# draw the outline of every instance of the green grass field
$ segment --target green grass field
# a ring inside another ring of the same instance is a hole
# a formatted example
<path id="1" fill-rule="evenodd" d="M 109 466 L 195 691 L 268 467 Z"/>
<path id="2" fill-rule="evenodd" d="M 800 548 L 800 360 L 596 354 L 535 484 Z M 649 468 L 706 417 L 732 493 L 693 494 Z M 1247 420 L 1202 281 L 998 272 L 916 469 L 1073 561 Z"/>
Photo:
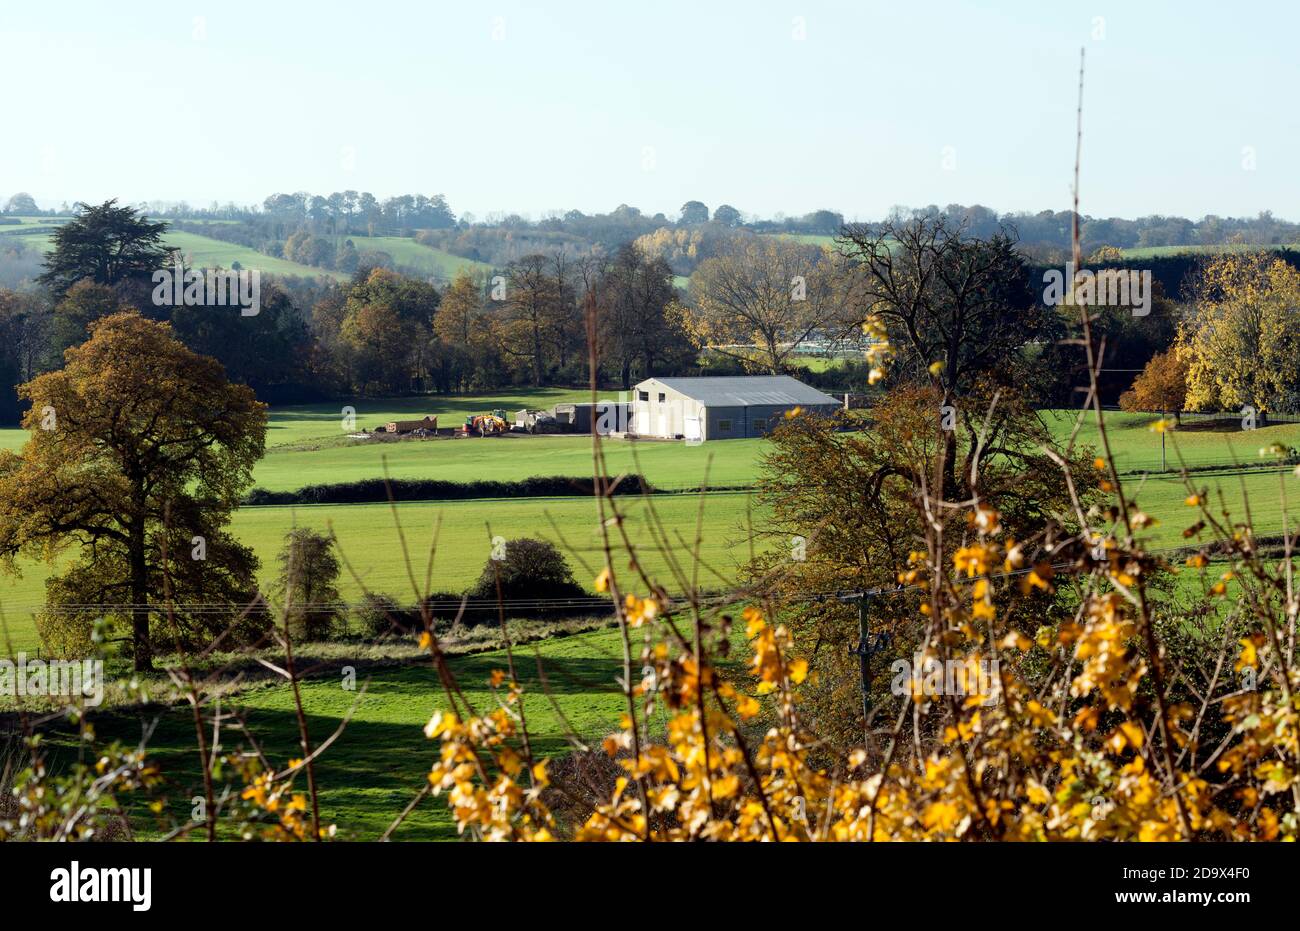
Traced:
<path id="1" fill-rule="evenodd" d="M 537 476 L 589 477 L 592 473 L 592 440 L 586 436 L 530 436 L 513 434 L 497 438 L 411 439 L 396 442 L 343 440 L 348 445 L 306 446 L 272 449 L 255 469 L 257 486 L 276 491 L 292 490 L 308 484 L 352 481 L 384 476 L 396 479 L 436 479 L 461 482 L 480 480 L 514 481 Z M 674 490 L 700 486 L 707 472 L 709 486 L 731 487 L 752 484 L 765 441 L 759 439 L 730 440 L 723 451 L 705 444 L 691 447 L 679 442 L 634 442 L 608 439 L 602 444 L 608 469 L 614 474 L 641 473 L 659 488 Z"/>
<path id="2" fill-rule="evenodd" d="M 267 454 L 255 471 L 256 484 L 272 490 L 290 490 L 308 484 L 382 477 L 385 458 L 392 478 L 490 479 L 515 480 L 533 476 L 591 474 L 590 439 L 578 436 L 556 436 L 420 440 L 387 443 L 349 440 L 343 435 L 340 404 L 283 407 L 272 411 Z M 486 560 L 491 535 L 544 537 L 560 544 L 584 585 L 599 565 L 594 504 L 584 497 L 404 503 L 397 508 L 421 585 L 436 520 L 443 520 L 432 586 L 438 590 L 460 591 L 474 581 Z M 243 508 L 236 514 L 233 531 L 261 557 L 264 580 L 272 577 L 283 535 L 294 526 L 334 527 L 342 549 L 368 588 L 411 601 L 411 589 L 387 504 Z M 677 488 L 700 484 L 708 467 L 710 485 L 742 485 L 756 480 L 766 440 L 736 440 L 689 447 L 681 443 L 634 443 L 610 440 L 604 446 L 614 472 L 641 472 L 654 483 Z M 1258 449 L 1275 442 L 1300 447 L 1300 425 L 1263 426 L 1253 432 L 1189 426 L 1166 435 L 1169 468 L 1178 469 L 1180 452 L 1189 466 L 1259 464 Z M 1288 471 L 1224 470 L 1193 476 L 1197 487 L 1208 486 L 1240 518 L 1247 495 L 1258 532 L 1275 533 L 1283 529 L 1282 493 L 1288 491 L 1293 528 L 1300 485 Z M 356 401 L 358 427 L 373 426 L 393 418 L 435 413 L 456 423 L 467 413 L 500 407 L 539 407 L 587 397 L 584 391 L 549 389 L 516 392 L 508 398 L 471 396 Z M 703 558 L 712 569 L 701 577 L 708 588 L 724 586 L 748 557 L 749 494 L 716 492 L 705 499 Z M 1181 530 L 1192 518 L 1182 503 L 1187 493 L 1176 474 L 1125 477 L 1126 491 L 1161 522 L 1150 534 L 1154 546 L 1182 545 Z M 1123 472 L 1159 469 L 1160 436 L 1147 429 L 1153 416 L 1113 413 L 1106 416 L 1115 460 Z M 44 565 L 27 565 L 23 579 L 0 578 L 0 599 L 16 649 L 36 645 L 32 613 L 43 601 Z M 679 547 L 693 539 L 699 498 L 685 494 L 654 497 L 654 506 Z M 623 499 L 633 515 L 628 525 L 639 546 L 650 547 L 641 500 Z M 1059 440 L 1068 436 L 1078 412 L 1063 411 L 1044 414 Z M 0 431 L 0 446 L 17 449 L 26 438 L 22 430 Z M 1096 425 L 1088 414 L 1079 441 L 1097 446 Z M 343 582 L 344 597 L 355 600 L 362 590 L 349 574 Z M 667 579 L 663 557 L 646 552 L 646 563 Z M 761 528 L 761 512 L 752 521 Z"/>
<path id="3" fill-rule="evenodd" d="M 822 355 L 797 355 L 790 358 L 790 365 L 800 367 L 816 373 L 823 373 L 839 368 L 849 357 L 834 357 Z M 860 355 L 856 358 L 860 361 L 864 358 Z"/>
<path id="4" fill-rule="evenodd" d="M 67 222 L 73 218 L 65 216 L 56 217 L 44 216 L 19 216 L 7 218 L 17 220 L 19 224 L 31 226 L 38 225 L 59 225 Z M 6 227 L 0 227 L 1 230 Z"/>
<path id="5" fill-rule="evenodd" d="M 17 224 L 11 223 L 0 224 L 0 237 L 7 235 L 18 235 L 25 236 L 29 234 L 31 230 L 39 228 L 55 227 L 68 222 L 71 217 L 23 217 L 6 217 L 5 220 L 16 220 Z"/>
<path id="6" fill-rule="evenodd" d="M 359 678 L 368 685 L 348 726 L 318 765 L 323 820 L 337 825 L 344 838 L 375 840 L 419 790 L 437 748 L 419 729 L 444 702 L 436 677 L 427 666 L 376 667 Z M 272 449 L 258 470 L 259 479 L 290 487 L 320 475 L 326 480 L 374 476 L 379 452 L 388 453 L 393 474 L 463 478 L 555 473 L 587 474 L 588 439 L 577 436 L 391 443 L 384 449 L 339 444 L 338 405 L 310 405 L 273 411 Z M 489 555 L 489 535 L 543 537 L 559 543 L 584 586 L 602 563 L 595 507 L 586 497 L 541 499 L 403 503 L 397 506 L 416 578 L 423 584 L 430 545 L 440 522 L 432 588 L 460 590 L 473 582 Z M 594 743 L 613 728 L 623 705 L 614 680 L 622 671 L 617 631 L 606 629 L 528 644 L 516 650 L 534 749 L 542 757 L 568 752 L 567 723 L 581 740 Z M 268 579 L 284 533 L 293 526 L 334 527 L 343 554 L 369 588 L 409 602 L 413 591 L 388 505 L 245 507 L 235 517 L 233 531 L 257 551 Z M 137 740 L 142 723 L 158 720 L 150 751 L 165 775 L 171 813 L 183 819 L 200 784 L 188 711 L 119 711 L 96 718 L 100 739 Z M 1277 532 L 1283 525 L 1283 493 L 1288 497 L 1290 527 L 1296 527 L 1300 483 L 1288 470 L 1238 470 L 1197 474 L 1193 479 L 1242 519 L 1247 495 L 1254 524 L 1261 533 Z M 749 555 L 749 523 L 763 524 L 746 493 L 712 493 L 704 499 L 701 585 L 724 587 Z M 754 477 L 763 441 L 738 441 L 689 447 L 679 444 L 610 444 L 610 450 L 637 450 L 646 474 L 696 475 L 707 455 L 715 456 L 714 476 Z M 1187 429 L 1168 434 L 1171 466 L 1178 448 L 1194 464 L 1230 461 L 1256 462 L 1260 445 L 1300 442 L 1300 426 L 1281 425 L 1256 431 Z M 239 708 L 264 751 L 277 765 L 300 753 L 291 693 L 285 686 L 251 687 L 222 706 Z M 1178 476 L 1127 474 L 1125 490 L 1160 523 L 1145 536 L 1155 549 L 1183 545 L 1182 528 L 1196 519 Z M 564 392 L 523 392 L 508 400 L 467 397 L 356 402 L 360 424 L 435 410 L 447 416 L 490 407 L 555 403 Z M 1159 467 L 1159 436 L 1148 431 L 1151 416 L 1108 414 L 1113 451 L 1122 470 Z M 318 740 L 333 732 L 353 707 L 359 693 L 341 688 L 337 677 L 320 677 L 303 683 L 302 693 L 311 731 Z M 42 600 L 43 567 L 34 567 L 18 585 L 0 580 L 0 595 L 16 650 L 37 645 L 30 613 Z M 483 710 L 495 702 L 487 683 L 492 670 L 507 665 L 502 651 L 453 657 L 450 666 L 470 701 Z M 653 497 L 653 506 L 681 555 L 692 547 L 700 499 L 692 494 Z M 401 840 L 455 840 L 456 834 L 444 800 L 425 799 L 394 837 Z M 644 500 L 622 499 L 629 512 L 628 530 L 652 575 L 668 579 L 668 566 L 652 545 Z M 1076 412 L 1046 414 L 1056 436 L 1068 435 Z M 362 587 L 345 573 L 343 597 L 356 600 Z M 1080 441 L 1096 443 L 1096 427 L 1087 420 Z M 137 807 L 137 826 L 147 837 L 149 818 Z M 549 700 L 537 673 L 538 658 L 545 672 Z M 222 742 L 233 749 L 241 739 L 229 732 Z M 67 736 L 55 736 L 52 746 L 68 748 Z M 1188 573 L 1179 585 L 1197 583 Z"/>
<path id="7" fill-rule="evenodd" d="M 261 270 L 265 274 L 302 277 L 327 276 L 339 280 L 347 280 L 347 273 L 317 268 L 265 255 L 249 248 L 198 234 L 173 230 L 163 237 L 166 245 L 180 249 L 199 267 L 228 267 L 236 260 L 245 268 Z M 372 237 L 349 235 L 358 251 L 381 251 L 390 254 L 397 265 L 443 279 L 451 279 L 459 270 L 486 271 L 491 269 L 490 265 L 421 244 L 410 238 L 385 236 Z M 17 217 L 21 225 L 0 226 L 0 245 L 6 237 L 13 237 L 29 248 L 48 251 L 50 240 L 49 232 L 24 232 L 25 228 L 51 227 L 68 222 L 68 217 Z"/>
<path id="8" fill-rule="evenodd" d="M 444 279 L 452 279 L 460 270 L 475 271 L 491 271 L 492 265 L 455 255 L 446 251 L 426 246 L 410 238 L 387 236 L 371 237 L 353 235 L 339 239 L 350 238 L 358 251 L 380 251 L 388 253 L 399 266 Z"/>
<path id="9" fill-rule="evenodd" d="M 1267 245 L 1235 243 L 1231 244 L 1185 245 L 1125 248 L 1120 251 L 1125 259 L 1137 259 L 1161 257 L 1184 254 L 1204 255 L 1225 252 L 1248 252 L 1286 248 L 1295 249 L 1298 244 L 1283 244 Z"/>
<path id="10" fill-rule="evenodd" d="M 595 503 L 587 497 L 575 497 L 403 503 L 395 508 L 418 585 L 423 589 L 429 555 L 438 532 L 431 584 L 434 590 L 460 592 L 476 581 L 489 557 L 492 536 L 551 539 L 564 552 L 579 582 L 588 588 L 604 562 Z M 260 557 L 262 582 L 269 583 L 278 570 L 276 559 L 286 533 L 296 527 L 335 530 L 341 553 L 361 582 L 345 567 L 340 587 L 344 599 L 355 602 L 365 590 L 390 594 L 406 604 L 415 599 L 392 510 L 386 503 L 281 507 L 244 507 L 236 513 L 231 530 Z M 704 588 L 722 588 L 734 583 L 736 569 L 749 558 L 750 494 L 713 492 L 704 501 L 699 583 Z M 666 560 L 656 545 L 647 508 L 652 506 L 679 560 L 689 568 L 701 498 L 687 494 L 645 498 L 620 498 L 630 538 L 651 574 L 675 590 Z M 22 578 L 0 577 L 0 604 L 14 651 L 32 649 L 38 644 L 33 616 L 44 601 L 44 580 L 52 571 L 46 564 L 24 562 Z M 751 517 L 755 525 L 762 523 L 758 512 Z"/>
<path id="11" fill-rule="evenodd" d="M 303 265 L 298 263 L 265 255 L 252 249 L 188 232 L 169 231 L 163 239 L 167 246 L 180 249 L 198 267 L 230 266 L 236 260 L 246 269 L 257 269 L 268 275 L 311 277 L 325 276 L 338 280 L 345 280 L 349 277 L 345 273 Z"/>
<path id="12" fill-rule="evenodd" d="M 198 267 L 230 267 L 236 260 L 246 269 L 257 269 L 266 274 L 290 277 L 310 277 L 325 276 L 344 281 L 348 276 L 344 273 L 317 268 L 265 255 L 249 248 L 196 234 L 172 230 L 165 234 L 164 242 L 167 246 L 179 249 Z M 49 251 L 50 237 L 49 233 L 5 233 L 15 227 L 0 227 L 0 245 L 4 236 L 14 236 L 28 248 Z M 54 225 L 49 218 L 32 218 L 46 221 L 45 225 Z"/>
<path id="13" fill-rule="evenodd" d="M 1300 449 L 1300 424 L 1282 423 L 1242 431 L 1239 421 L 1199 422 L 1189 417 L 1182 425 L 1164 435 L 1166 468 L 1175 472 L 1184 465 L 1193 468 L 1215 465 L 1257 465 L 1262 462 L 1258 450 L 1275 444 Z M 1105 421 L 1115 463 L 1121 471 L 1160 470 L 1162 435 L 1151 430 L 1150 425 L 1160 419 L 1160 415 L 1106 412 Z M 1065 443 L 1078 420 L 1080 411 L 1047 411 L 1042 415 L 1058 441 Z M 1095 414 L 1087 411 L 1077 441 L 1101 449 Z"/>
<path id="14" fill-rule="evenodd" d="M 504 409 L 512 418 L 515 411 L 525 408 L 542 409 L 561 403 L 590 402 L 590 389 L 543 388 L 539 389 L 520 388 L 487 395 L 437 395 L 397 398 L 356 398 L 338 402 L 276 407 L 269 414 L 267 448 L 324 441 L 336 441 L 353 430 L 344 423 L 344 407 L 353 408 L 356 429 L 373 429 L 395 419 L 416 419 L 427 414 L 437 415 L 441 426 L 456 426 L 469 414 L 480 414 L 496 408 Z M 601 398 L 617 399 L 616 392 L 602 392 Z"/>
<path id="15" fill-rule="evenodd" d="M 1297 244 L 1260 245 L 1254 244 L 1215 244 L 1211 245 L 1184 245 L 1149 247 L 1133 247 L 1120 250 L 1125 259 L 1139 259 L 1184 254 L 1210 254 L 1227 251 L 1240 252 L 1258 251 L 1263 249 L 1300 248 Z M 834 248 L 835 235 L 818 234 L 778 233 L 778 235 L 803 243 Z"/>
<path id="16" fill-rule="evenodd" d="M 453 481 L 516 480 L 536 476 L 589 476 L 592 470 L 591 439 L 586 436 L 510 436 L 495 438 L 404 440 L 397 442 L 348 439 L 343 413 L 345 405 L 355 408 L 355 429 L 372 429 L 394 419 L 414 419 L 429 413 L 438 416 L 441 426 L 459 425 L 468 414 L 502 408 L 512 420 L 515 410 L 590 400 L 590 391 L 579 389 L 522 389 L 503 396 L 458 395 L 352 401 L 276 408 L 270 412 L 266 455 L 255 470 L 255 485 L 270 490 L 293 490 L 307 485 L 383 477 L 385 459 L 390 478 L 427 478 Z M 640 472 L 664 488 L 698 487 L 707 473 L 712 487 L 752 484 L 764 441 L 752 439 L 687 447 L 684 443 L 610 440 L 603 444 L 611 473 Z M 22 429 L 0 429 L 0 448 L 19 450 L 28 437 Z M 603 392 L 600 397 L 617 401 L 617 392 Z"/>
<path id="17" fill-rule="evenodd" d="M 426 739 L 421 729 L 435 711 L 446 705 L 436 674 L 426 665 L 379 668 L 358 676 L 357 691 L 341 689 L 338 678 L 309 679 L 300 687 L 310 732 L 317 743 L 332 734 L 356 703 L 355 713 L 341 736 L 316 763 L 322 822 L 338 824 L 340 839 L 377 840 L 419 791 L 438 752 L 438 742 Z M 546 758 L 567 751 L 569 730 L 593 744 L 617 728 L 618 713 L 624 705 L 614 679 L 622 672 L 621 651 L 616 630 L 602 630 L 516 647 L 517 670 L 525 691 L 524 708 L 535 753 Z M 95 728 L 99 739 L 138 743 L 142 725 L 156 723 L 148 754 L 161 768 L 172 815 L 182 822 L 189 817 L 192 797 L 202 794 L 192 721 L 183 709 L 98 715 Z M 273 764 L 280 767 L 301 754 L 291 691 L 285 686 L 248 690 L 235 699 L 259 745 Z M 487 683 L 493 669 L 507 668 L 503 651 L 453 657 L 449 663 L 466 698 L 482 713 L 494 707 L 497 701 Z M 395 840 L 455 840 L 457 836 L 445 799 L 427 798 L 393 836 Z M 138 807 L 135 811 L 137 830 L 148 836 L 152 818 Z M 238 733 L 227 729 L 221 743 L 232 750 L 246 743 Z M 541 658 L 546 678 L 545 690 L 539 678 L 534 650 Z M 65 734 L 50 741 L 57 750 L 70 748 Z"/>

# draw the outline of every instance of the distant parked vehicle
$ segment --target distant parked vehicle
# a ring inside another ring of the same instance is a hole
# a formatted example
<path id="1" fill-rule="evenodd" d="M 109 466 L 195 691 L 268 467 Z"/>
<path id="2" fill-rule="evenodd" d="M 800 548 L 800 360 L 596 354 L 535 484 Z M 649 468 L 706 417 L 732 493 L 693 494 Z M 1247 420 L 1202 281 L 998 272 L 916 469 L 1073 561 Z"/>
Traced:
<path id="1" fill-rule="evenodd" d="M 423 418 L 418 420 L 406 420 L 389 422 L 386 426 L 386 432 L 397 434 L 409 434 L 419 430 L 436 433 L 437 427 L 437 417 L 433 415 L 427 415 Z"/>

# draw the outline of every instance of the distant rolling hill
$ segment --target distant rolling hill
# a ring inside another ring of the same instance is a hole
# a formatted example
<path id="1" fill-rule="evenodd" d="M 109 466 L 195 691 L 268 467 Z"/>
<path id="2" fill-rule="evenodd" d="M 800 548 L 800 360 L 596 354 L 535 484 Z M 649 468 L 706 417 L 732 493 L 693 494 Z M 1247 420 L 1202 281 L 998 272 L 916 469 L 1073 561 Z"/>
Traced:
<path id="1" fill-rule="evenodd" d="M 441 278 L 450 279 L 463 269 L 471 271 L 487 271 L 492 269 L 491 265 L 455 255 L 451 253 L 422 244 L 410 238 L 389 236 L 364 236 L 350 235 L 339 239 L 351 239 L 358 252 L 373 251 L 388 253 L 398 266 Z"/>
<path id="2" fill-rule="evenodd" d="M 349 277 L 344 273 L 317 268 L 265 255 L 250 248 L 200 235 L 172 230 L 166 233 L 163 239 L 166 245 L 180 250 L 198 267 L 230 267 L 236 260 L 244 268 L 257 269 L 266 274 L 283 276 L 312 277 L 327 276 L 341 281 Z M 0 246 L 9 237 L 15 237 L 27 247 L 44 251 L 50 248 L 52 228 L 66 222 L 70 218 L 43 218 L 20 218 L 23 222 L 18 226 L 0 226 Z"/>
<path id="3" fill-rule="evenodd" d="M 308 266 L 288 260 L 269 256 L 247 247 L 195 233 L 172 230 L 165 234 L 164 243 L 179 249 L 199 267 L 230 267 L 236 260 L 243 267 L 281 276 L 315 277 L 325 276 L 340 280 L 348 278 L 347 273 Z M 353 235 L 338 240 L 351 239 L 359 252 L 371 251 L 387 253 L 397 266 L 417 273 L 449 280 L 460 270 L 485 271 L 492 269 L 490 265 L 421 244 L 410 238 L 387 236 L 372 237 Z M 0 225 L 0 246 L 10 236 L 30 248 L 48 252 L 52 230 L 71 219 L 67 217 L 19 217 L 17 225 Z"/>

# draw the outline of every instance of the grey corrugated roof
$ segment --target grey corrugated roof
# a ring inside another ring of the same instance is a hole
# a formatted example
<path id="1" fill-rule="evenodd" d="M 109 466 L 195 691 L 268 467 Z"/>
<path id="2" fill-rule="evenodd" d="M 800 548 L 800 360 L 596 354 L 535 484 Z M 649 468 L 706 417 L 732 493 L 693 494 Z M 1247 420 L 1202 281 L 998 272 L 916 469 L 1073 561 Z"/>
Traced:
<path id="1" fill-rule="evenodd" d="M 839 401 L 789 376 L 731 376 L 727 377 L 674 377 L 651 379 L 707 406 L 724 407 L 737 407 L 771 405 L 839 405 Z"/>

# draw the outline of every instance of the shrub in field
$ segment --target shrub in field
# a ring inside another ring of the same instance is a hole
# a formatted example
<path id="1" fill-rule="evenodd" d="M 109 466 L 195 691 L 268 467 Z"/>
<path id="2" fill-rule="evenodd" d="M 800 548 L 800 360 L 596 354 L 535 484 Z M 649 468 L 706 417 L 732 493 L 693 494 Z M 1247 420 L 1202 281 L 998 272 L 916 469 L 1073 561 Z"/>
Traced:
<path id="1" fill-rule="evenodd" d="M 273 597 L 280 603 L 280 610 L 295 640 L 325 640 L 339 627 L 343 619 L 341 598 L 337 586 L 341 565 L 334 547 L 333 537 L 307 528 L 296 528 L 288 533 L 279 556 L 281 571 L 273 590 Z"/>
<path id="2" fill-rule="evenodd" d="M 403 606 L 392 596 L 380 593 L 368 593 L 354 610 L 354 618 L 363 633 L 371 637 L 418 634 L 425 628 L 425 614 L 420 605 Z M 436 625 L 441 619 L 430 611 L 429 621 Z"/>
<path id="3" fill-rule="evenodd" d="M 378 637 L 401 632 L 398 619 L 403 612 L 395 598 L 381 593 L 368 593 L 354 609 L 353 616 L 358 626 L 366 636 Z"/>
<path id="4" fill-rule="evenodd" d="M 498 594 L 504 605 L 507 616 L 540 618 L 560 616 L 587 609 L 563 605 L 564 600 L 576 600 L 580 604 L 589 598 L 588 594 L 575 580 L 568 564 L 556 546 L 548 541 L 526 538 L 505 541 L 497 554 L 500 559 L 489 559 L 475 585 L 467 593 L 469 598 L 485 605 L 476 609 L 472 617 L 466 612 L 466 623 L 483 623 L 497 620 Z"/>
<path id="5" fill-rule="evenodd" d="M 460 617 L 463 622 L 462 607 L 465 603 L 466 596 L 461 593 L 444 591 L 431 593 L 422 600 L 422 606 L 427 613 L 432 623 L 440 627 L 452 624 Z M 493 618 L 495 619 L 495 608 L 493 608 Z M 465 606 L 465 613 L 470 610 Z"/>

